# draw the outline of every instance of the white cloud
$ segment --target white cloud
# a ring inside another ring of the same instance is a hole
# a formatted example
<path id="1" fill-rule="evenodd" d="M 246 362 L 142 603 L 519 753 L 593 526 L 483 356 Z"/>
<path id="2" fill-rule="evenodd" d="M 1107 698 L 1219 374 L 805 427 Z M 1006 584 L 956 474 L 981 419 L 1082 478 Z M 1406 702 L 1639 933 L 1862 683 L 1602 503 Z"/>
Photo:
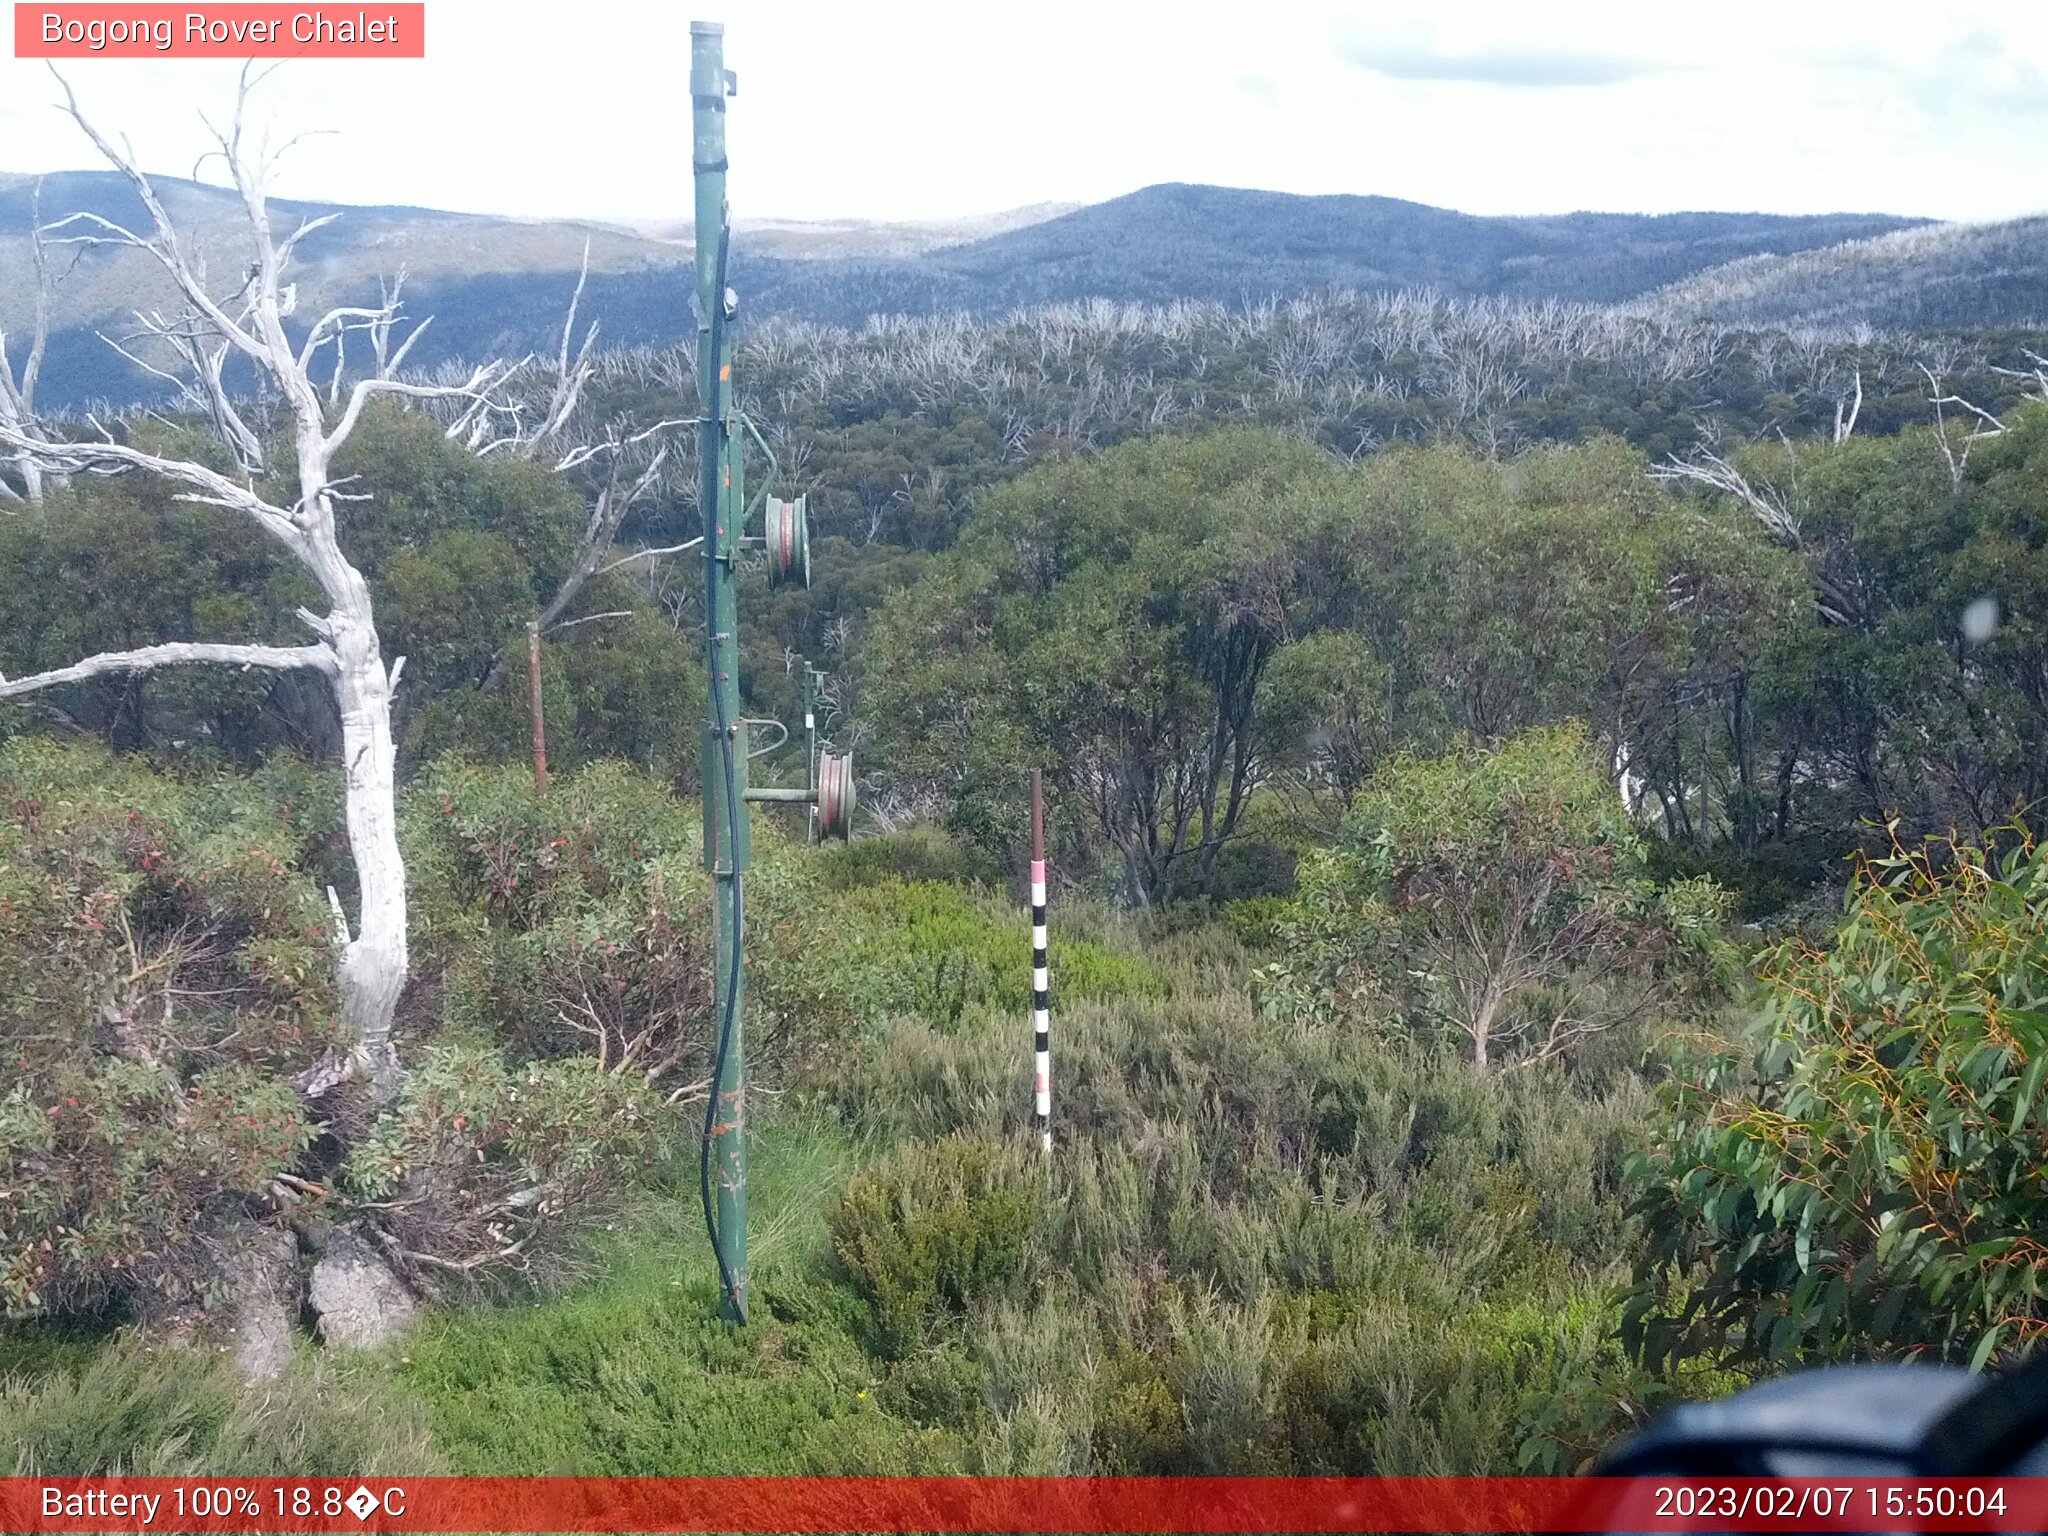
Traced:
<path id="1" fill-rule="evenodd" d="M 1049 200 L 1095 200 L 1164 179 L 1399 196 L 1483 212 L 1722 207 L 1794 212 L 1845 208 L 1996 218 L 2048 206 L 2039 165 L 2048 164 L 2048 18 L 2007 4 L 1856 4 L 1729 0 L 1712 12 L 1595 0 L 1555 5 L 1275 0 L 1260 8 L 1212 0 L 1045 0 L 1007 7 L 898 0 L 728 0 L 726 49 L 742 85 L 730 118 L 735 210 L 758 216 L 909 218 L 974 212 Z M 429 0 L 426 61 L 305 61 L 289 65 L 264 93 L 279 133 L 335 129 L 296 148 L 279 181 L 280 194 L 535 214 L 672 219 L 688 209 L 688 9 L 642 0 Z M 67 64 L 95 118 L 128 133 L 152 168 L 185 174 L 205 145 L 197 117 L 228 100 L 233 66 L 174 59 Z M 39 61 L 0 59 L 0 171 L 89 164 L 75 130 L 45 106 L 57 93 Z"/>

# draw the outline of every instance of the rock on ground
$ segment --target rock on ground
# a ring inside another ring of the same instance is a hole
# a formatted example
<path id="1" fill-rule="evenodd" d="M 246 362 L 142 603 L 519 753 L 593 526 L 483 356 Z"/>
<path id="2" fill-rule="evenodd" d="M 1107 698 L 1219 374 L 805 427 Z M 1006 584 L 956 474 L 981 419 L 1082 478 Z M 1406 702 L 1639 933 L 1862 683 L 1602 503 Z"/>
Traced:
<path id="1" fill-rule="evenodd" d="M 353 1233 L 336 1230 L 313 1269 L 308 1294 L 309 1305 L 317 1317 L 317 1334 L 330 1346 L 349 1348 L 377 1348 L 403 1334 L 418 1311 L 418 1301 L 371 1246 Z"/>
<path id="2" fill-rule="evenodd" d="M 292 1231 L 250 1223 L 210 1242 L 212 1263 L 229 1296 L 224 1320 L 237 1369 L 246 1379 L 271 1379 L 281 1374 L 291 1359 L 294 1324 L 299 1311 L 300 1274 L 297 1244 Z"/>

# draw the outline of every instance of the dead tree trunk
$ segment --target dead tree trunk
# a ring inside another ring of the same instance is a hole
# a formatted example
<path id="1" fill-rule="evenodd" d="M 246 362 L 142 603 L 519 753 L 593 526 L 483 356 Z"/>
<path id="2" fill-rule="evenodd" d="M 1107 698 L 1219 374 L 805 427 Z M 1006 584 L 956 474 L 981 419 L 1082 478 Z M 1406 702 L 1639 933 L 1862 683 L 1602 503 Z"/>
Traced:
<path id="1" fill-rule="evenodd" d="M 33 436 L 45 436 L 37 423 L 35 407 L 36 386 L 47 344 L 49 321 L 49 274 L 41 218 L 41 183 L 39 179 L 31 196 L 30 251 L 36 289 L 34 319 L 18 374 L 9 356 L 7 335 L 0 330 L 0 425 Z M 53 478 L 32 455 L 11 455 L 14 482 L 0 474 L 0 503 L 40 504 Z M 0 456 L 0 467 L 10 463 L 9 456 Z"/>
<path id="2" fill-rule="evenodd" d="M 585 391 L 596 370 L 589 360 L 599 330 L 593 321 L 578 346 L 574 330 L 588 274 L 589 247 L 586 241 L 581 271 L 568 305 L 552 376 L 528 374 L 523 396 L 504 405 L 509 424 L 475 421 L 467 440 L 484 456 L 502 452 L 537 463 L 551 458 L 555 474 L 575 475 L 602 460 L 605 475 L 595 490 L 586 523 L 567 570 L 549 601 L 527 622 L 529 687 L 536 788 L 545 794 L 548 780 L 540 644 L 548 635 L 577 625 L 630 616 L 625 610 L 566 618 L 592 580 L 641 561 L 694 548 L 698 540 L 665 549 L 645 549 L 617 558 L 610 558 L 620 529 L 636 505 L 661 486 L 669 452 L 663 435 L 692 424 L 684 419 L 664 419 L 644 429 L 617 417 L 598 427 L 586 420 Z M 477 687 L 490 688 L 502 682 L 502 671 L 495 659 Z"/>

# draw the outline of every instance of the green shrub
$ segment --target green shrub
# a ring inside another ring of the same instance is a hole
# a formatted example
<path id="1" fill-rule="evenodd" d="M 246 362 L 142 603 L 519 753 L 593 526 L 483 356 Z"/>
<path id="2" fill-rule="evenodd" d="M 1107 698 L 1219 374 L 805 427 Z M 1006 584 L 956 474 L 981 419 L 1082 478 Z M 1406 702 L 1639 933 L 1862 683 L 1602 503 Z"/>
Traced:
<path id="1" fill-rule="evenodd" d="M 1292 895 L 1296 887 L 1299 851 L 1284 844 L 1257 837 L 1239 837 L 1221 845 L 1212 874 L 1198 881 L 1196 871 L 1184 867 L 1178 868 L 1166 888 L 1166 899 L 1171 902 L 1204 902 L 1215 905 Z"/>
<path id="2" fill-rule="evenodd" d="M 710 1070 L 711 926 L 709 883 L 702 870 L 699 809 L 628 766 L 606 762 L 557 778 L 543 797 L 524 768 L 436 763 L 406 798 L 405 822 L 415 904 L 415 998 L 429 1001 L 438 1015 L 421 1025 L 494 1044 L 515 1060 L 590 1058 L 606 1071 L 635 1077 L 663 1097 L 689 1097 Z M 845 1011 L 812 961 L 821 939 L 815 888 L 802 856 L 764 825 L 755 831 L 755 867 L 747 883 L 749 1062 L 770 1080 L 844 1031 Z"/>
<path id="3" fill-rule="evenodd" d="M 1270 949 L 1282 943 L 1286 925 L 1297 911 L 1291 892 L 1287 895 L 1267 894 L 1244 897 L 1228 902 L 1221 914 L 1222 920 L 1239 941 L 1252 950 Z"/>
<path id="4" fill-rule="evenodd" d="M 645 865 L 672 856 L 696 856 L 702 831 L 692 809 L 679 803 L 657 782 L 620 763 L 604 763 L 554 779 L 546 796 L 537 793 L 530 769 L 514 766 L 487 768 L 452 759 L 432 764 L 407 791 L 403 813 L 406 849 L 414 896 L 414 945 L 423 964 L 432 965 L 487 925 L 525 930 L 556 914 L 574 912 L 638 883 Z"/>
<path id="5" fill-rule="evenodd" d="M 941 1345 L 909 1355 L 891 1364 L 879 1395 L 882 1406 L 902 1417 L 936 1427 L 972 1427 L 985 1415 L 987 1383 L 983 1370 L 958 1345 Z"/>
<path id="6" fill-rule="evenodd" d="M 316 1131 L 288 1075 L 309 1065 L 337 1038 L 326 901 L 292 864 L 300 839 L 249 781 L 169 779 L 91 748 L 19 740 L 0 748 L 0 976 L 0 1054 L 10 1082 L 0 1102 L 0 1310 L 11 1314 L 94 1310 L 115 1299 L 194 1300 L 210 1275 L 202 1249 L 207 1230 L 296 1164 Z"/>
<path id="7" fill-rule="evenodd" d="M 984 1475 L 1047 1476 L 1084 1474 L 1090 1469 L 1096 1346 L 1085 1298 L 1056 1277 L 1050 1278 L 1028 1299 L 1015 1292 L 992 1296 L 975 1307 L 966 1320 L 967 1351 L 980 1369 L 987 1409 L 975 1440 L 976 1470 Z"/>
<path id="8" fill-rule="evenodd" d="M 943 1031 L 915 1017 L 898 1017 L 879 1025 L 863 1039 L 846 1067 L 821 1085 L 821 1093 L 849 1123 L 857 1123 L 880 1140 L 936 1138 L 956 1133 L 999 1139 L 1023 1124 L 1028 1113 L 1030 1089 L 1027 1034 L 1021 1047 L 1016 1017 L 979 1013 L 960 1028 Z"/>
<path id="9" fill-rule="evenodd" d="M 834 1251 L 849 1281 L 871 1306 L 876 1343 L 886 1355 L 901 1356 L 918 1341 L 928 1323 L 945 1313 L 958 1314 L 972 1304 L 1013 1285 L 1041 1215 L 1027 1163 L 1009 1148 L 956 1138 L 898 1146 L 849 1184 L 831 1218 Z"/>
<path id="10" fill-rule="evenodd" d="M 609 1220 L 630 1181 L 653 1167 L 663 1142 L 677 1128 L 637 1076 L 612 1074 L 588 1059 L 509 1066 L 499 1054 L 479 1047 L 443 1046 L 429 1049 L 407 1075 L 396 1105 L 376 1120 L 350 1153 L 341 1186 L 346 1195 L 378 1204 L 384 1223 L 431 1282 L 452 1275 L 481 1280 L 510 1271 L 541 1276 L 574 1257 L 568 1240 Z"/>
<path id="11" fill-rule="evenodd" d="M 1838 891 L 1847 869 L 1846 858 L 1851 837 L 1844 835 L 1831 842 L 1813 837 L 1795 843 L 1769 842 L 1746 855 L 1729 845 L 1718 845 L 1703 851 L 1682 843 L 1654 840 L 1648 844 L 1648 868 L 1653 877 L 1665 882 L 1707 877 L 1731 894 L 1733 916 L 1738 922 L 1762 924 L 1781 917 L 1832 882 Z"/>
<path id="12" fill-rule="evenodd" d="M 935 882 L 998 888 L 1004 883 L 1004 870 L 990 853 L 932 825 L 915 825 L 900 831 L 821 849 L 814 855 L 822 885 L 831 890 L 848 890 L 891 882 L 916 883 Z"/>
<path id="13" fill-rule="evenodd" d="M 1768 1003 L 1736 1040 L 1683 1061 L 1666 1101 L 1671 1122 L 1637 1169 L 1646 1247 L 1629 1316 L 1631 1340 L 1654 1365 L 1690 1354 L 1775 1362 L 1904 1350 L 1983 1363 L 2001 1348 L 2023 1348 L 2048 1332 L 2037 1238 L 2044 1212 L 2040 1157 L 2048 1061 L 2048 854 L 2020 838 L 2004 850 L 1939 841 L 1865 862 L 1832 945 L 1787 941 L 1763 965 Z"/>
<path id="14" fill-rule="evenodd" d="M 1121 1341 L 1111 1341 L 1094 1416 L 1093 1451 L 1098 1472 L 1110 1476 L 1161 1476 L 1174 1474 L 1189 1462 L 1188 1432 L 1179 1396 L 1175 1393 L 1157 1357 Z"/>
<path id="15" fill-rule="evenodd" d="M 1351 806 L 1338 847 L 1305 862 L 1299 894 L 1286 912 L 1253 911 L 1244 920 L 1268 933 L 1276 957 L 1265 967 L 1269 986 L 1296 1007 L 1328 995 L 1339 1008 L 1365 1016 L 1404 1020 L 1462 1044 L 1479 1070 L 1560 1056 L 1607 1030 L 1648 1019 L 1690 990 L 1707 990 L 1730 979 L 1720 953 L 1726 898 L 1704 878 L 1658 890 L 1644 875 L 1642 847 L 1583 728 L 1572 726 L 1529 730 L 1494 749 L 1469 745 L 1431 762 L 1400 756 L 1380 767 Z"/>
<path id="16" fill-rule="evenodd" d="M 515 1059 L 589 1058 L 605 1070 L 633 1075 L 664 1096 L 709 1076 L 711 1043 L 705 1023 L 712 1009 L 711 920 L 706 880 L 692 862 L 674 858 L 644 867 L 628 887 L 546 915 L 532 926 L 495 925 L 451 964 L 440 987 L 441 1022 L 466 1038 L 494 1041 Z M 773 1059 L 772 1016 L 762 1015 L 754 1035 L 757 1056 Z"/>
<path id="17" fill-rule="evenodd" d="M 1718 1367 L 1709 1359 L 1687 1360 L 1671 1371 L 1651 1372 L 1624 1347 L 1621 1322 L 1622 1294 L 1611 1290 L 1583 1296 L 1521 1330 L 1533 1365 L 1522 1392 L 1519 1417 L 1526 1435 L 1516 1456 L 1518 1467 L 1550 1475 L 1588 1472 L 1599 1455 L 1677 1400 L 1727 1396 L 1750 1383 L 1744 1376 Z"/>
<path id="18" fill-rule="evenodd" d="M 823 967 L 828 983 L 857 1015 L 875 1022 L 907 1014 L 946 1028 L 957 1028 L 970 1013 L 1000 1009 L 1022 1014 L 1031 1003 L 1031 947 L 1027 912 L 1019 906 L 1005 911 L 957 886 L 928 882 L 906 884 L 892 880 L 848 891 L 831 909 L 837 933 L 832 951 L 812 962 Z M 1165 995 L 1166 979 L 1141 956 L 1061 935 L 1055 924 L 1049 958 L 1053 989 L 1060 1000 Z"/>

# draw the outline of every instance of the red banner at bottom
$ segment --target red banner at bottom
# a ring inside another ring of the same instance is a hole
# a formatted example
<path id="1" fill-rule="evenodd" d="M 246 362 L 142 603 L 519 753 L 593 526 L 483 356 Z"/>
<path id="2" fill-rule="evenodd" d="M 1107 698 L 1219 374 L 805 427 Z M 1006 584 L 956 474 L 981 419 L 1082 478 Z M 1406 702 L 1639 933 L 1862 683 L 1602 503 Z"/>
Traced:
<path id="1" fill-rule="evenodd" d="M 0 1530 L 11 1532 L 1101 1532 L 1499 1532 L 2048 1531 L 2048 1479 L 1330 1478 L 241 1478 L 0 1478 Z"/>

